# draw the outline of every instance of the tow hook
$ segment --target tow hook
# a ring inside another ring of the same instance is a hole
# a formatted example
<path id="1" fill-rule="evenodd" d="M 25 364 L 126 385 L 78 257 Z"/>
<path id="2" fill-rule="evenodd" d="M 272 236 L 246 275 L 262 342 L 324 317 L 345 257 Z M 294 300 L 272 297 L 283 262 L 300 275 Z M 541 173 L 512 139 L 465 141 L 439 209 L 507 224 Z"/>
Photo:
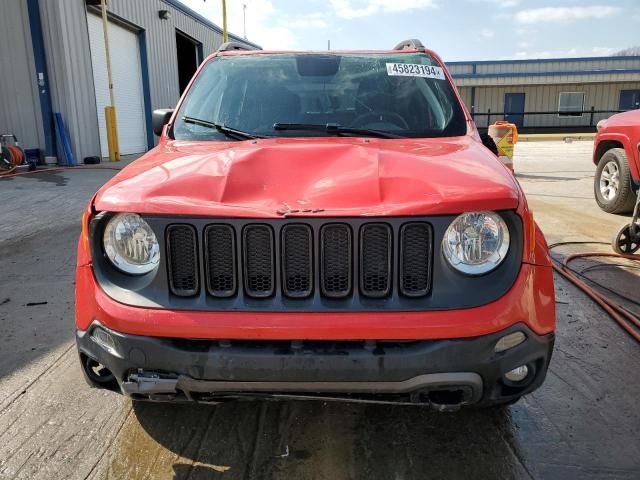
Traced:
<path id="1" fill-rule="evenodd" d="M 130 374 L 125 382 L 121 385 L 123 393 L 130 395 L 135 394 L 143 395 L 176 393 L 176 387 L 178 378 L 153 372 L 146 372 L 140 369 L 135 373 Z"/>
<path id="2" fill-rule="evenodd" d="M 417 403 L 428 404 L 431 409 L 440 412 L 454 412 L 460 410 L 461 406 L 468 404 L 472 396 L 472 392 L 470 388 L 466 386 L 461 386 L 450 389 L 425 389 L 413 393 L 411 397 L 412 402 Z"/>

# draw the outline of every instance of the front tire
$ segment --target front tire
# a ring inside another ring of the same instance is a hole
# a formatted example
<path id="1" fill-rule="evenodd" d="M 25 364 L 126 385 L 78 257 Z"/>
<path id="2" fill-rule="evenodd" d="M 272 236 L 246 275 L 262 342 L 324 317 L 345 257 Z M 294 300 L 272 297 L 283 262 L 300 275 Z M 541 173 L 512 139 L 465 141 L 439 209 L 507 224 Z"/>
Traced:
<path id="1" fill-rule="evenodd" d="M 635 205 L 637 196 L 632 187 L 632 179 L 626 154 L 622 148 L 614 148 L 605 152 L 599 161 L 594 179 L 594 190 L 596 201 L 602 210 L 609 213 L 619 214 L 628 213 L 632 211 Z"/>

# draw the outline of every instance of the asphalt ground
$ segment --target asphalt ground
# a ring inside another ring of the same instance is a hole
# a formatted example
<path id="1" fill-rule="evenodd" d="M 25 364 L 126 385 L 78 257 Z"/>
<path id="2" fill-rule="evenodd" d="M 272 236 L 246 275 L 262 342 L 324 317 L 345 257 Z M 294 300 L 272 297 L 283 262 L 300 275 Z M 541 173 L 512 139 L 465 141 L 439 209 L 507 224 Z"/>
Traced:
<path id="1" fill-rule="evenodd" d="M 557 277 L 558 327 L 556 347 L 545 385 L 513 406 L 495 410 L 464 410 L 446 415 L 417 407 L 338 404 L 319 402 L 236 402 L 217 406 L 135 404 L 114 393 L 88 388 L 82 377 L 73 342 L 73 303 L 75 250 L 81 212 L 94 191 L 113 175 L 113 171 L 88 170 L 55 172 L 0 179 L 0 479 L 195 479 L 214 478 L 237 479 L 534 479 L 640 479 L 640 347 L 596 306 L 570 284 Z M 517 146 L 516 171 L 548 241 L 608 241 L 619 226 L 630 219 L 600 212 L 592 197 L 591 141 L 522 143 Z M 588 268 L 593 279 L 640 301 L 638 270 L 595 259 L 576 263 L 576 268 Z M 556 249 L 558 255 L 593 249 L 611 250 L 606 246 L 577 245 Z"/>

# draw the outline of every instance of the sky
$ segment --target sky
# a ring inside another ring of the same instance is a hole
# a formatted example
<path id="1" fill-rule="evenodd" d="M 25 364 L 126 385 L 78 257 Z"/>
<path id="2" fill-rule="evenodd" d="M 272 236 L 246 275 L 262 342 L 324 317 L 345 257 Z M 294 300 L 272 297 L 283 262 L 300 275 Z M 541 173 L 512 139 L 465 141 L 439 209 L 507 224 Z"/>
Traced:
<path id="1" fill-rule="evenodd" d="M 326 50 L 330 39 L 332 49 L 389 49 L 403 39 L 417 38 L 447 61 L 568 57 L 585 56 L 606 56 L 628 47 L 640 45 L 640 0 L 356 0 L 227 0 L 228 22 L 229 31 L 244 36 L 243 5 L 246 5 L 246 37 L 266 49 Z M 179 0 L 217 24 L 222 25 L 221 0 Z"/>

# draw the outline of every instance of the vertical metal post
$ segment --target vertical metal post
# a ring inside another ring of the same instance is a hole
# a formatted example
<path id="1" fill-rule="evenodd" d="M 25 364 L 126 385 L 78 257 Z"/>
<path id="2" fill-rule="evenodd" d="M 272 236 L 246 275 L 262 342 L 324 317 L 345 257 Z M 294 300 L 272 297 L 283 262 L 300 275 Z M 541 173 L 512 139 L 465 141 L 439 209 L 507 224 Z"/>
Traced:
<path id="1" fill-rule="evenodd" d="M 489 108 L 487 112 L 487 127 L 491 125 L 490 119 L 491 117 L 491 109 Z"/>
<path id="2" fill-rule="evenodd" d="M 329 51 L 331 50 L 331 46 L 330 41 L 329 39 L 327 45 L 327 50 Z"/>
<path id="3" fill-rule="evenodd" d="M 109 154 L 109 161 L 119 161 L 120 157 L 116 118 L 115 101 L 111 64 L 108 31 L 108 21 L 106 5 L 106 0 L 101 0 L 101 8 L 103 24 L 103 32 L 104 36 L 106 60 L 108 84 L 110 99 L 110 105 L 105 108 L 105 117 Z"/>
<path id="4" fill-rule="evenodd" d="M 475 87 L 471 87 L 471 100 L 470 111 L 472 120 L 475 120 L 475 96 L 476 90 L 475 92 Z"/>
<path id="5" fill-rule="evenodd" d="M 222 7 L 223 27 L 223 43 L 224 43 L 228 42 L 227 23 L 226 1 L 227 0 L 222 0 Z"/>
<path id="6" fill-rule="evenodd" d="M 590 116 L 590 121 L 589 126 L 593 126 L 594 120 L 594 110 L 595 110 L 594 106 L 591 107 Z"/>
<path id="7" fill-rule="evenodd" d="M 245 4 L 243 4 L 243 23 L 244 37 L 245 41 L 247 39 L 246 22 L 246 13 L 247 5 Z"/>

